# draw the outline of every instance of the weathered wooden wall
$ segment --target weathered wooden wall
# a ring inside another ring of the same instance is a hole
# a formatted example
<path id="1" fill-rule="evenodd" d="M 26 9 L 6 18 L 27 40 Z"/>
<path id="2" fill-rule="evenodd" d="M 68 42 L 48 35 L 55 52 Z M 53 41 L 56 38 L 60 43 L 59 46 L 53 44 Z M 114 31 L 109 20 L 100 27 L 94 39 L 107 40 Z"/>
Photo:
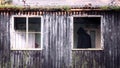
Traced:
<path id="1" fill-rule="evenodd" d="M 120 36 L 120 22 L 119 17 L 120 19 L 120 13 L 115 11 L 107 11 L 105 12 L 86 12 L 87 15 L 102 15 L 103 17 L 102 21 L 101 25 L 102 23 L 102 29 L 101 27 L 102 31 L 103 39 L 104 45 L 103 43 L 104 50 L 94 50 L 90 51 L 88 50 L 72 51 L 73 58 L 72 62 L 73 60 L 73 68 L 119 68 L 120 66 L 120 62 L 119 57 L 120 59 L 119 55 L 120 55 L 119 49 L 120 45 L 119 47 L 120 44 L 119 39 L 120 39 L 119 34 Z"/>
<path id="2" fill-rule="evenodd" d="M 102 11 L 86 11 L 68 12 L 45 12 L 35 11 L 27 12 L 29 11 L 21 12 L 14 12 L 10 11 L 5 12 L 3 11 L 1 12 L 0 13 L 0 67 L 3 68 L 119 68 L 120 66 L 120 56 L 119 58 L 120 52 L 119 50 L 120 46 L 120 41 L 119 43 L 120 37 L 119 38 L 120 35 L 120 13 L 116 11 L 108 11 L 110 12 Z M 22 15 L 20 14 L 27 15 L 42 15 L 43 17 L 43 45 L 43 50 L 37 51 L 31 50 L 28 51 L 10 50 L 10 19 L 12 15 Z M 73 23 L 70 19 L 70 17 L 73 15 L 101 15 L 103 16 L 102 23 L 102 27 L 104 43 L 104 50 L 71 50 L 72 45 L 71 41 L 72 41 L 71 34 L 73 29 L 71 24 Z"/>
<path id="3" fill-rule="evenodd" d="M 10 64 L 9 66 L 10 60 L 10 41 L 9 43 L 10 39 L 9 41 L 10 37 L 10 33 L 9 29 L 10 23 L 10 17 L 9 16 L 4 14 L 5 13 L 0 13 L 0 68 L 9 68 Z"/>

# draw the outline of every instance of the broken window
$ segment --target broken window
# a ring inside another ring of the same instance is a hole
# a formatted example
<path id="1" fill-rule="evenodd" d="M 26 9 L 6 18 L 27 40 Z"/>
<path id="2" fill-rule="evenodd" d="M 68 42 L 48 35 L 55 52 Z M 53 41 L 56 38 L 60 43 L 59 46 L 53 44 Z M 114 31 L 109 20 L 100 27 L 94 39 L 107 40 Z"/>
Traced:
<path id="1" fill-rule="evenodd" d="M 96 16 L 96 17 L 91 16 L 91 17 L 86 16 L 88 17 L 73 17 L 73 39 L 74 37 L 73 43 L 74 41 L 73 45 L 73 49 L 90 48 L 101 48 L 101 17 L 97 16 L 99 17 Z"/>

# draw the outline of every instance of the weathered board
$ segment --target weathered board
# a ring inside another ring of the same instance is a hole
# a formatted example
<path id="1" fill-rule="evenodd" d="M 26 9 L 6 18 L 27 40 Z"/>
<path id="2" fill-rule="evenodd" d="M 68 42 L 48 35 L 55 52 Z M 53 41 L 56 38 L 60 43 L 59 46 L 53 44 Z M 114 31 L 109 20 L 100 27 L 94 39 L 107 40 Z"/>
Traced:
<path id="1" fill-rule="evenodd" d="M 3 11 L 1 12 L 0 13 L 0 68 L 119 68 L 120 66 L 120 49 L 119 51 L 120 45 L 119 47 L 120 43 L 119 41 L 120 39 L 120 15 L 119 11 L 78 11 L 62 12 L 56 11 L 58 12 L 53 12 L 29 11 L 23 11 L 19 12 L 13 11 L 9 11 L 5 12 Z M 10 20 L 12 15 L 41 15 L 43 18 L 43 44 L 43 48 L 44 49 L 35 51 L 36 50 L 10 50 Z M 72 22 L 70 17 L 74 16 L 72 15 L 101 15 L 103 16 L 102 23 L 102 31 L 104 46 L 103 44 L 104 49 L 102 50 L 72 50 L 72 39 L 71 37 L 73 28 L 72 30 L 72 26 L 74 25 L 70 25 L 74 22 Z"/>

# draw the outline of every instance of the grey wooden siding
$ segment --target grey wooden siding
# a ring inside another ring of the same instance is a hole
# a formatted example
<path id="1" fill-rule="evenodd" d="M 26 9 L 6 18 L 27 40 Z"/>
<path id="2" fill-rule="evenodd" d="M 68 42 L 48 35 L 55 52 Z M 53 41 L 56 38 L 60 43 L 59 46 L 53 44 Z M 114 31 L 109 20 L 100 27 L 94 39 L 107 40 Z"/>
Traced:
<path id="1" fill-rule="evenodd" d="M 110 12 L 102 11 L 87 11 L 69 12 L 46 12 L 34 11 L 14 12 L 11 11 L 7 12 L 2 11 L 1 13 L 0 11 L 0 68 L 119 68 L 120 66 L 120 50 L 119 52 L 120 45 L 120 41 L 119 43 L 120 37 L 120 13 L 116 11 L 108 11 Z M 38 51 L 30 50 L 23 51 L 15 50 L 10 50 L 10 19 L 12 15 L 21 15 L 19 14 L 30 15 L 39 15 L 43 16 L 43 50 Z M 72 23 L 69 17 L 70 17 L 73 15 L 101 15 L 103 16 L 102 23 L 103 27 L 102 25 L 104 44 L 104 50 L 91 50 L 93 51 L 87 50 L 71 50 L 72 45 L 71 40 L 72 40 L 71 36 L 72 30 L 72 25 L 69 24 L 73 24 Z"/>
<path id="2" fill-rule="evenodd" d="M 9 66 L 10 60 L 10 33 L 9 29 L 10 23 L 10 17 L 7 15 L 3 13 L 0 13 L 0 68 L 9 68 L 10 64 Z"/>

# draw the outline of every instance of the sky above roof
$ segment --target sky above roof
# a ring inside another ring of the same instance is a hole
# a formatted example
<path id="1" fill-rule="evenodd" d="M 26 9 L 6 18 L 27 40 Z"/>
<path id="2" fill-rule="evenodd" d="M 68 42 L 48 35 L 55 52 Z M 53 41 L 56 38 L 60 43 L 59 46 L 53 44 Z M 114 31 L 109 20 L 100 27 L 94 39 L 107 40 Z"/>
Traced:
<path id="1" fill-rule="evenodd" d="M 107 5 L 111 3 L 110 2 L 113 0 L 25 0 L 25 4 L 27 5 L 36 6 L 42 5 L 43 6 L 52 6 L 65 5 L 77 5 L 82 6 L 83 5 L 92 4 L 92 6 L 101 5 L 99 6 L 103 5 Z M 24 4 L 23 0 L 13 0 L 13 4 L 16 5 L 24 5 Z"/>

